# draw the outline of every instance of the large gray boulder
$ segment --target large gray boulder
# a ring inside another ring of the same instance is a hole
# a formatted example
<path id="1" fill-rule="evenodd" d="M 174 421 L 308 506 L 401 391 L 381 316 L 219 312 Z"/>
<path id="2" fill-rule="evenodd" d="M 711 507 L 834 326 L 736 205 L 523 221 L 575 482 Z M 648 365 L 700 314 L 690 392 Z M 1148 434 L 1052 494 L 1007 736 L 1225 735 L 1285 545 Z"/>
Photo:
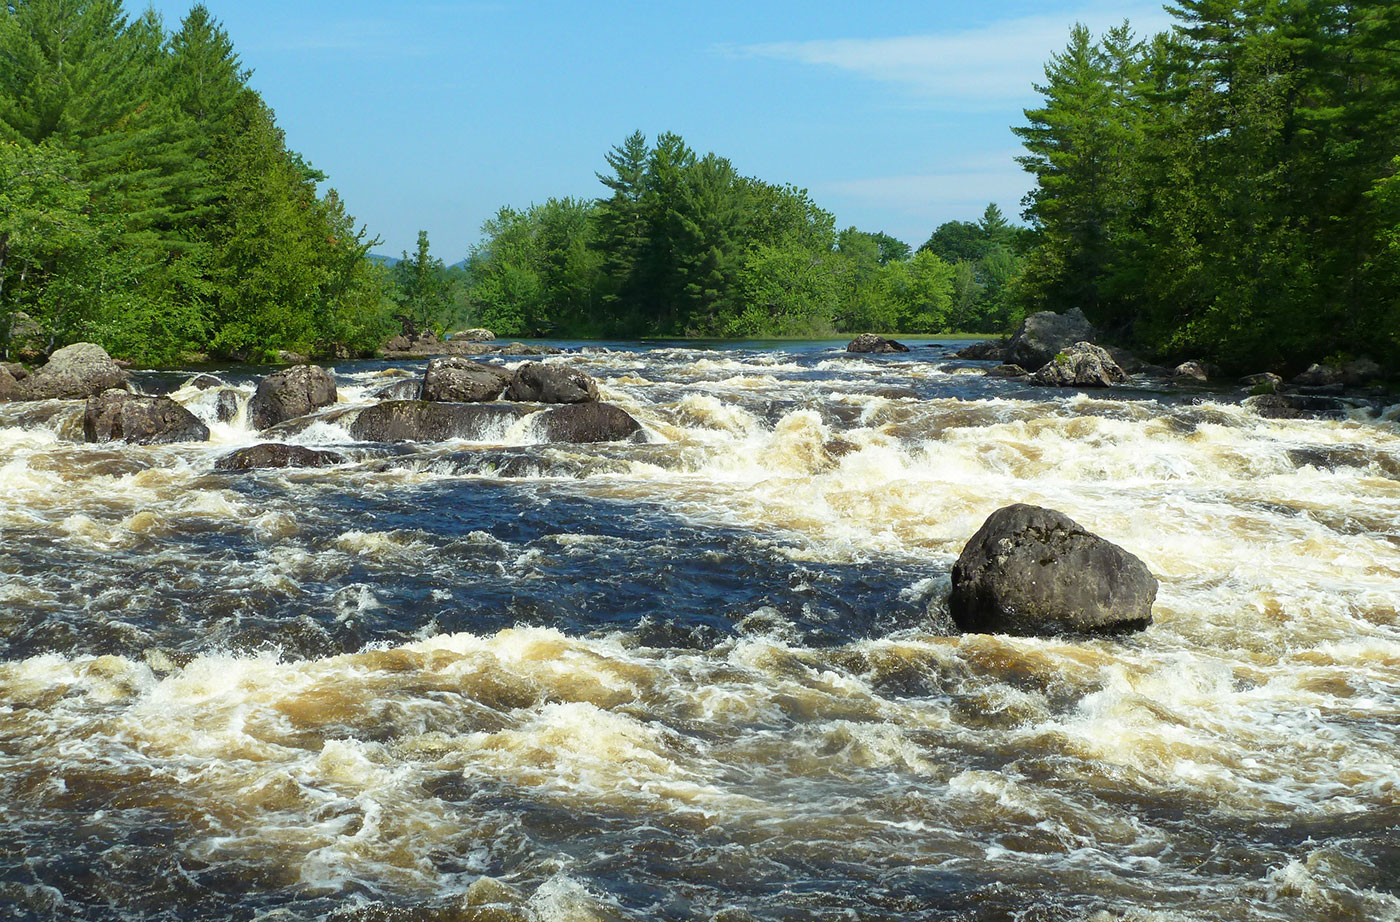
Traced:
<path id="1" fill-rule="evenodd" d="M 427 367 L 423 381 L 421 393 L 423 400 L 449 402 L 485 402 L 497 399 L 511 380 L 511 372 L 503 368 L 476 362 L 457 356 L 433 359 Z"/>
<path id="2" fill-rule="evenodd" d="M 528 362 L 521 365 L 515 372 L 505 393 L 506 399 L 516 401 L 571 404 L 598 401 L 599 395 L 595 380 L 585 373 L 565 366 L 532 362 Z"/>
<path id="3" fill-rule="evenodd" d="M 483 342 L 489 342 L 494 341 L 496 337 L 494 333 L 488 329 L 484 328 L 470 328 L 452 334 L 450 341 Z"/>
<path id="4" fill-rule="evenodd" d="M 1087 342 L 1079 342 L 1065 348 L 1035 372 L 1031 379 L 1032 383 L 1049 386 L 1082 387 L 1106 387 L 1127 381 L 1128 377 L 1105 350 Z"/>
<path id="5" fill-rule="evenodd" d="M 1005 361 L 1029 368 L 1040 368 L 1069 346 L 1081 342 L 1093 342 L 1099 334 L 1078 307 L 1062 314 L 1046 311 L 1036 313 L 1026 317 L 1007 345 Z"/>
<path id="6" fill-rule="evenodd" d="M 1142 629 L 1151 623 L 1158 583 L 1142 561 L 1124 549 L 1090 533 L 1059 511 L 1018 503 L 995 511 L 966 545 L 953 568 L 949 611 L 957 626 L 967 632 L 1046 636 L 1065 633 L 1114 632 Z"/>
<path id="7" fill-rule="evenodd" d="M 184 407 L 167 397 L 141 397 L 120 389 L 111 389 L 87 399 L 83 422 L 84 439 L 89 442 L 125 441 L 140 444 L 163 444 L 185 442 L 207 441 L 210 434 L 208 427 Z"/>
<path id="8" fill-rule="evenodd" d="M 18 390 L 18 382 L 6 366 L 0 365 L 0 402 L 13 400 Z"/>
<path id="9" fill-rule="evenodd" d="M 608 404 L 593 402 L 567 405 L 542 413 L 536 423 L 539 432 L 546 441 L 580 443 L 619 441 L 630 438 L 641 430 L 640 424 L 626 412 L 615 406 Z"/>
<path id="10" fill-rule="evenodd" d="M 18 383 L 13 400 L 86 399 L 113 388 L 126 389 L 128 381 L 127 373 L 119 367 L 102 347 L 92 343 L 76 343 L 54 351 L 46 364 Z"/>
<path id="11" fill-rule="evenodd" d="M 290 419 L 305 415 L 321 407 L 336 403 L 337 391 L 334 376 L 319 366 L 302 364 L 279 371 L 262 379 L 248 405 L 247 416 L 250 424 L 254 429 L 263 430 Z"/>
<path id="12" fill-rule="evenodd" d="M 406 441 L 433 442 L 453 439 L 490 440 L 516 420 L 533 412 L 531 408 L 502 403 L 454 403 L 419 401 L 385 401 L 360 412 L 349 427 L 350 434 L 359 441 L 386 442 Z"/>
<path id="13" fill-rule="evenodd" d="M 380 400 L 417 400 L 421 398 L 422 392 L 422 379 L 416 378 L 410 378 L 388 384 L 373 392 L 370 396 Z"/>
<path id="14" fill-rule="evenodd" d="M 214 470 L 223 472 L 244 471 L 256 469 L 297 467 L 314 468 L 331 466 L 345 462 L 346 458 L 337 452 L 313 449 L 302 446 L 279 443 L 263 443 L 239 449 L 215 461 Z"/>
<path id="15" fill-rule="evenodd" d="M 884 354 L 910 351 L 909 347 L 897 341 L 869 333 L 861 333 L 846 346 L 846 351 L 850 353 L 869 353 Z"/>

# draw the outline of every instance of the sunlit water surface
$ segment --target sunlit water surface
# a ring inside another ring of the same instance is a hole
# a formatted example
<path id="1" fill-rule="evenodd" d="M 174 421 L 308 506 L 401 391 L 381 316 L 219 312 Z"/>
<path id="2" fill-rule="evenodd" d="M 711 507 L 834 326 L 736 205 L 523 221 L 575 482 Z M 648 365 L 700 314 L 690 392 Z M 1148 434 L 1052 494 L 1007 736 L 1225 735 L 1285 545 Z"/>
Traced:
<path id="1" fill-rule="evenodd" d="M 1400 920 L 1400 412 L 1339 422 L 1263 420 L 1238 405 L 1241 394 L 1124 389 L 1085 395 L 990 379 L 943 347 L 921 343 L 908 356 L 847 358 L 835 344 L 734 347 L 595 346 L 552 358 L 595 375 L 605 396 L 645 424 L 644 444 L 537 445 L 528 417 L 473 443 L 356 445 L 345 426 L 374 390 L 424 363 L 348 363 L 336 368 L 342 402 L 289 440 L 339 450 L 351 463 L 330 469 L 215 474 L 214 460 L 257 439 L 242 422 L 216 423 L 213 393 L 181 385 L 188 374 L 137 375 L 139 388 L 166 391 L 212 425 L 211 443 L 155 447 L 81 444 L 81 403 L 0 405 L 0 916 L 22 919 L 503 920 L 655 919 Z M 1043 640 L 956 634 L 945 613 L 952 561 L 989 512 L 1013 501 L 1053 506 L 1141 557 L 1162 582 L 1151 629 L 1124 638 Z M 225 369 L 246 401 L 255 378 Z"/>

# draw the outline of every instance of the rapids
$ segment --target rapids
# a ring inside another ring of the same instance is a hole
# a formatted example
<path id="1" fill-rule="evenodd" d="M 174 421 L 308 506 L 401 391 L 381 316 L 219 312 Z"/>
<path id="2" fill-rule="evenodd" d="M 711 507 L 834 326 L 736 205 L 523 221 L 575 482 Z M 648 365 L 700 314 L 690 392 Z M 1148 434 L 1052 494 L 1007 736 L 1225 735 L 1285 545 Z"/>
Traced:
<path id="1" fill-rule="evenodd" d="M 141 390 L 168 393 L 211 425 L 210 443 L 145 447 L 81 443 L 81 403 L 0 404 L 0 916 L 18 919 L 458 920 L 931 919 L 1114 922 L 1400 920 L 1400 409 L 1338 422 L 1266 420 L 1239 406 L 1239 391 L 1154 391 L 1143 381 L 1105 393 L 1060 392 L 993 378 L 932 342 L 899 356 L 848 357 L 833 344 L 579 345 L 563 356 L 645 426 L 644 443 L 540 445 L 527 416 L 475 441 L 406 445 L 354 443 L 345 422 L 377 390 L 425 363 L 341 363 L 339 403 L 283 439 L 342 452 L 350 463 L 329 469 L 215 473 L 216 458 L 259 440 L 242 419 L 217 422 L 214 393 L 185 386 L 189 374 L 137 373 Z M 945 611 L 951 565 L 966 540 L 996 507 L 1019 501 L 1054 507 L 1142 558 L 1161 581 L 1153 627 L 1125 638 L 1051 640 L 956 634 Z M 256 378 L 237 368 L 219 371 L 247 400 Z"/>

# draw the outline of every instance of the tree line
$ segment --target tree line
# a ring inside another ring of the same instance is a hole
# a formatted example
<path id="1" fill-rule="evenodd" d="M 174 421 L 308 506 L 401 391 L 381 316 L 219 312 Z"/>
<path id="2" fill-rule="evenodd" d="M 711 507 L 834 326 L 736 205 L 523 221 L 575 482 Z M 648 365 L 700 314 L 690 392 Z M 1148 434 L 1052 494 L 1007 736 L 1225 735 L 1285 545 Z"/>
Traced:
<path id="1" fill-rule="evenodd" d="M 373 244 L 333 190 L 318 194 L 323 175 L 288 147 L 268 104 L 253 89 L 228 36 L 203 5 L 196 5 L 172 33 L 153 11 L 128 20 L 118 0 L 15 0 L 0 6 L 0 344 L 8 352 L 13 331 L 49 347 L 80 339 L 98 341 L 115 354 L 142 362 L 167 364 L 193 352 L 259 360 L 280 349 L 321 354 L 368 352 L 392 329 L 387 274 L 365 258 Z"/>
<path id="2" fill-rule="evenodd" d="M 605 155 L 606 171 L 597 174 L 605 193 L 597 199 L 553 198 L 527 208 L 502 207 L 482 228 L 482 241 L 467 258 L 455 299 L 436 282 L 443 310 L 508 335 L 710 337 L 817 336 L 864 330 L 928 333 L 951 329 L 998 330 L 1011 320 L 1016 308 L 1010 295 L 1022 262 L 1025 238 L 991 205 L 982 222 L 949 222 L 917 251 L 886 233 L 836 228 L 834 215 L 818 206 L 805 190 L 741 175 L 726 157 L 697 153 L 676 133 L 663 133 L 651 143 L 637 131 Z M 419 253 L 404 262 L 423 266 L 422 238 Z"/>
<path id="3" fill-rule="evenodd" d="M 1034 239 L 1018 289 L 1025 310 L 1082 307 L 1089 318 L 1155 356 L 1207 358 L 1240 370 L 1295 367 L 1318 359 L 1366 355 L 1395 364 L 1400 354 L 1400 4 L 1307 0 L 1180 0 L 1169 9 L 1178 21 L 1172 31 L 1142 39 L 1126 23 L 1096 39 L 1081 25 L 1047 66 L 1042 105 L 1026 112 L 1024 165 L 1037 179 L 1026 208 Z"/>

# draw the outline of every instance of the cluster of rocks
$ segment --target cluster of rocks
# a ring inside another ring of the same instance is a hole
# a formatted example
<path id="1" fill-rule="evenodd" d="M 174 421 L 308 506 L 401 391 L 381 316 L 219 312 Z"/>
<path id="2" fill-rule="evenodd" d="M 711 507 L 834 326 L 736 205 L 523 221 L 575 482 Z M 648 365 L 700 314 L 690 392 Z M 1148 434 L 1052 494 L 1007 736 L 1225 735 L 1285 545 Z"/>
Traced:
<path id="1" fill-rule="evenodd" d="M 382 356 L 391 359 L 402 359 L 457 355 L 462 356 L 477 356 L 489 354 L 497 354 L 507 356 L 532 356 L 558 354 L 564 351 L 558 348 L 514 342 L 504 345 L 497 344 L 495 334 L 486 329 L 476 328 L 452 334 L 448 339 L 444 340 L 431 331 L 412 333 L 405 331 L 385 341 L 380 350 Z"/>
<path id="2" fill-rule="evenodd" d="M 352 436 L 363 441 L 431 441 L 478 437 L 496 427 L 537 413 L 537 434 L 550 442 L 599 442 L 629 439 L 641 431 L 641 425 L 622 409 L 601 402 L 596 380 L 571 367 L 530 362 L 512 370 L 453 355 L 431 360 L 423 376 L 391 384 L 376 394 L 381 402 L 358 412 L 349 425 Z M 87 441 L 162 444 L 209 440 L 210 430 L 195 414 L 167 396 L 145 396 L 131 392 L 128 375 L 99 345 L 81 342 L 55 351 L 46 364 L 31 373 L 19 364 L 0 363 L 0 401 L 86 399 L 82 430 Z M 260 380 L 246 407 L 248 425 L 261 432 L 284 433 L 309 420 L 310 415 L 339 401 L 334 375 L 319 366 L 304 364 L 276 371 Z M 262 467 L 314 467 L 345 462 L 341 454 L 270 441 L 239 450 L 217 461 L 217 470 L 234 471 Z M 219 389 L 215 412 L 221 421 L 233 420 L 238 411 L 238 393 L 212 374 L 193 377 L 186 385 L 198 389 Z"/>

